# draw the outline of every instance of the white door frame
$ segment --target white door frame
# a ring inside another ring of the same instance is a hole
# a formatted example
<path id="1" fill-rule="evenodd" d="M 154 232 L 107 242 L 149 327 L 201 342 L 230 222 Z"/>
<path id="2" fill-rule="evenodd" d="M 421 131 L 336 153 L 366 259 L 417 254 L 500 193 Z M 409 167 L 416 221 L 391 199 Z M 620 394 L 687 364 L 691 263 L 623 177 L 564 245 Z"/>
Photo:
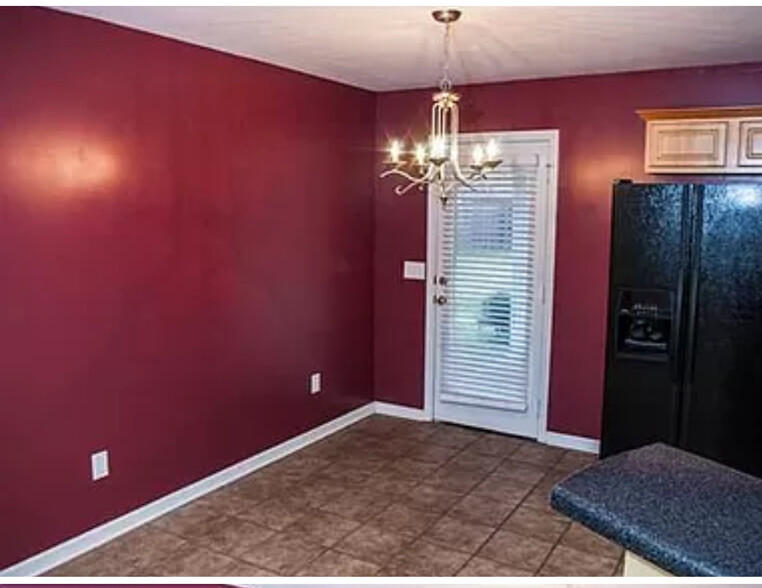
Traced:
<path id="1" fill-rule="evenodd" d="M 499 136 L 509 136 L 512 140 L 532 142 L 545 141 L 549 144 L 549 150 L 546 228 L 546 241 L 544 249 L 545 277 L 542 293 L 543 299 L 542 327 L 538 343 L 540 360 L 542 368 L 539 380 L 538 409 L 538 441 L 543 442 L 547 440 L 548 428 L 547 428 L 553 311 L 553 302 L 555 267 L 555 253 L 557 210 L 559 133 L 557 129 L 529 131 L 513 131 L 466 134 L 471 137 L 495 138 Z M 436 340 L 436 327 L 434 315 L 436 309 L 433 299 L 435 294 L 434 273 L 434 262 L 437 250 L 437 222 L 439 217 L 436 207 L 440 205 L 438 199 L 427 191 L 427 230 L 425 338 L 424 401 L 424 416 L 431 421 L 434 416 L 434 396 Z"/>

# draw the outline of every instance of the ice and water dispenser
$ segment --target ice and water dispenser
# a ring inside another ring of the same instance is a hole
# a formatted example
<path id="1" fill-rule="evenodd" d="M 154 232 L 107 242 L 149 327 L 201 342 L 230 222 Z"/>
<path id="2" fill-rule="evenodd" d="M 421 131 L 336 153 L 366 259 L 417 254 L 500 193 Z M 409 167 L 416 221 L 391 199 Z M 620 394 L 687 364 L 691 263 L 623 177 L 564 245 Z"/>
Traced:
<path id="1" fill-rule="evenodd" d="M 616 355 L 625 358 L 664 361 L 669 357 L 673 325 L 673 292 L 666 290 L 622 288 L 618 290 L 616 334 Z"/>

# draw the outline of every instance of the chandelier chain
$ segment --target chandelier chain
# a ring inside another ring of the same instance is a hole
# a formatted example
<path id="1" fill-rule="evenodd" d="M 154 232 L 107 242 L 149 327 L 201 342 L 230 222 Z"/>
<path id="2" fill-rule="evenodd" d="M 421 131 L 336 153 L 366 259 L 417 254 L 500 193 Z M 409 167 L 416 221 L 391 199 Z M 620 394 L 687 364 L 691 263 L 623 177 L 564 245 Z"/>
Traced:
<path id="1" fill-rule="evenodd" d="M 442 77 L 439 86 L 442 91 L 450 91 L 452 88 L 452 82 L 450 78 L 450 55 L 451 33 L 451 23 L 447 22 L 445 26 L 443 48 Z"/>

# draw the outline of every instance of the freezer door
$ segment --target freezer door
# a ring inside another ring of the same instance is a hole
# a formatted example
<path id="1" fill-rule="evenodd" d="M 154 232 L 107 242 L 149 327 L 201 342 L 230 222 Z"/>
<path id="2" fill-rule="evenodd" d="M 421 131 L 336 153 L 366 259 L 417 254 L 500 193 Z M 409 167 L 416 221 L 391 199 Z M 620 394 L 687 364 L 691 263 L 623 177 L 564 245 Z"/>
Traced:
<path id="1" fill-rule="evenodd" d="M 703 185 L 697 221 L 698 231 L 689 305 L 687 349 L 681 444 L 689 450 L 758 476 L 762 476 L 762 185 L 749 184 Z"/>
<path id="2" fill-rule="evenodd" d="M 602 423 L 601 454 L 606 456 L 657 441 L 676 443 L 681 372 L 679 343 L 681 327 L 682 295 L 684 290 L 688 221 L 688 188 L 684 185 L 622 183 L 615 185 L 612 224 L 608 328 L 603 419 Z"/>

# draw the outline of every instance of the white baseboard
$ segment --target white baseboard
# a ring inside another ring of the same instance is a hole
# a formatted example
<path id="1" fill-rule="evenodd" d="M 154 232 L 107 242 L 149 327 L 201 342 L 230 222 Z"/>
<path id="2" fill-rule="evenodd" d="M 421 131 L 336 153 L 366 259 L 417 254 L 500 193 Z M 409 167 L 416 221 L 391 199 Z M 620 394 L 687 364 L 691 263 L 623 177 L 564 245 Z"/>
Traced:
<path id="1" fill-rule="evenodd" d="M 430 415 L 424 410 L 391 403 L 377 401 L 374 403 L 375 407 L 375 413 L 378 414 L 419 421 L 428 421 L 432 420 Z"/>
<path id="2" fill-rule="evenodd" d="M 0 571 L 0 576 L 35 576 L 46 572 L 125 533 L 227 484 L 232 482 L 346 427 L 376 412 L 376 403 L 371 402 L 335 419 L 178 490 L 104 524 Z"/>
<path id="3" fill-rule="evenodd" d="M 569 449 L 590 453 L 599 454 L 600 441 L 596 439 L 547 431 L 545 435 L 544 442 L 549 445 Z"/>
<path id="4" fill-rule="evenodd" d="M 161 516 L 305 447 L 373 414 L 379 414 L 419 421 L 431 421 L 431 416 L 424 410 L 384 402 L 374 401 L 324 424 L 191 484 L 135 510 L 0 571 L 0 577 L 37 576 L 124 534 Z M 550 445 L 597 454 L 599 450 L 599 440 L 547 431 L 543 441 Z"/>

